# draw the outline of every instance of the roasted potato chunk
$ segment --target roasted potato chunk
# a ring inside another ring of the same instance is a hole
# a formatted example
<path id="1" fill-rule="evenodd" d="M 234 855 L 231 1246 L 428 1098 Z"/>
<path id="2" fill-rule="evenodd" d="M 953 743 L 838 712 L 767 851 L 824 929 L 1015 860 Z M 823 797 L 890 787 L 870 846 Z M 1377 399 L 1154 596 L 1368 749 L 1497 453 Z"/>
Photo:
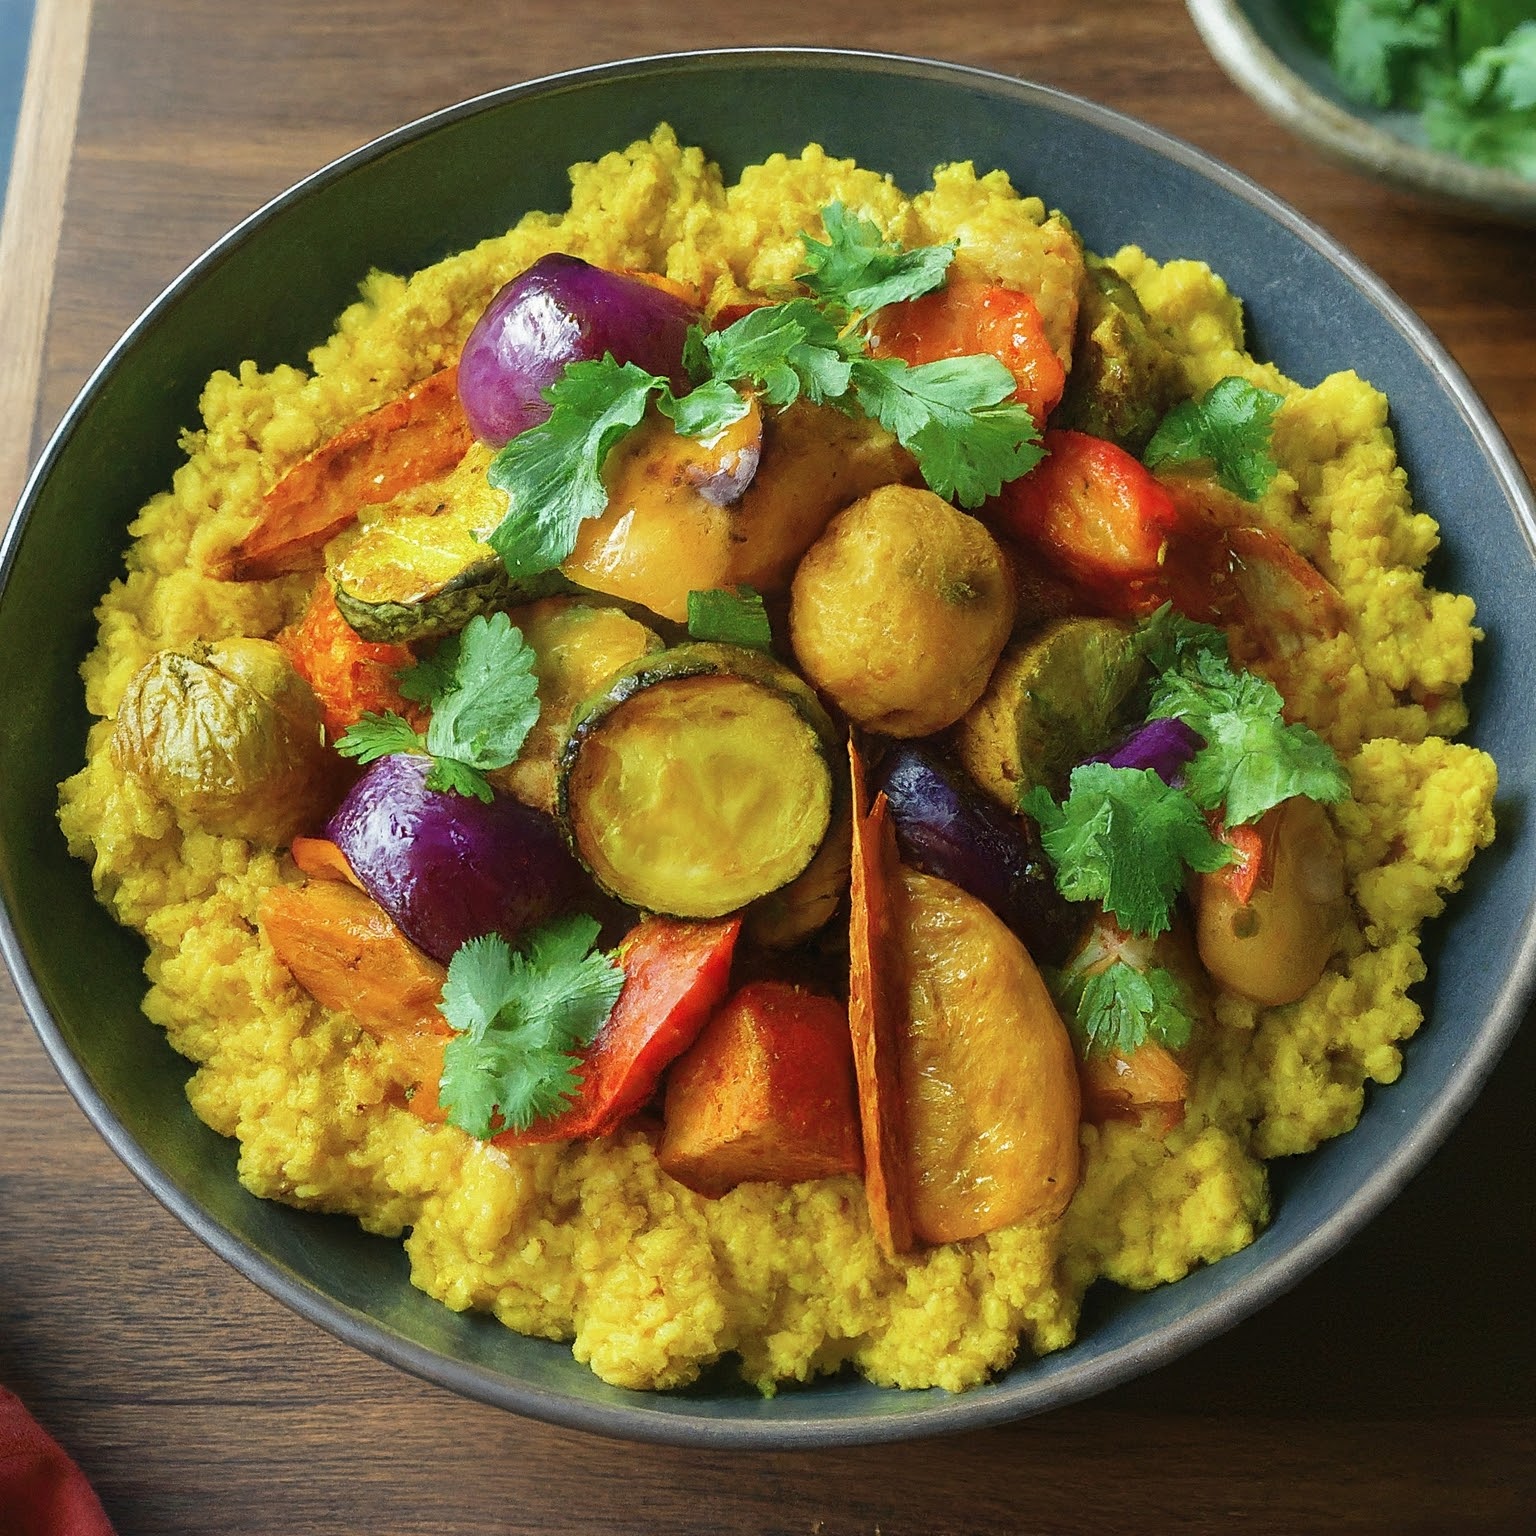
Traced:
<path id="1" fill-rule="evenodd" d="M 790 624 L 793 649 L 804 673 L 856 723 L 889 736 L 928 736 L 960 719 L 981 694 L 1012 627 L 1016 600 L 1005 557 L 986 527 L 929 491 L 901 484 L 878 489 L 838 514 L 802 560 L 792 586 Z"/>

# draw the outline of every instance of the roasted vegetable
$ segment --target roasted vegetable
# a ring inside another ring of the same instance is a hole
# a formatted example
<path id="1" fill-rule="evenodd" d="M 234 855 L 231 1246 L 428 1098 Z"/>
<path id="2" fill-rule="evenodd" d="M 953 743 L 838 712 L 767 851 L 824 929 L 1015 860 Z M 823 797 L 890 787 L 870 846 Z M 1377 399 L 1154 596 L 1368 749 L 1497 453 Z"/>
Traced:
<path id="1" fill-rule="evenodd" d="M 1038 427 L 1042 427 L 1061 398 L 1067 375 L 1045 332 L 1039 309 L 1031 295 L 973 277 L 952 275 L 944 287 L 913 300 L 887 306 L 877 314 L 872 324 L 871 351 L 875 356 L 894 356 L 912 365 L 965 356 L 990 355 L 1001 360 L 1018 382 L 1015 399 L 1027 405 Z"/>
<path id="2" fill-rule="evenodd" d="M 893 931 L 905 981 L 906 1016 L 901 1037 L 900 1066 L 914 1235 L 923 1242 L 944 1243 L 980 1235 L 1024 1219 L 1049 1220 L 1064 1211 L 1077 1186 L 1080 1093 L 1072 1045 L 1048 991 L 1023 945 L 985 905 L 950 883 L 903 869 Z"/>
<path id="3" fill-rule="evenodd" d="M 1053 424 L 1107 439 L 1139 457 L 1165 413 L 1189 393 L 1180 359 L 1161 339 L 1130 284 L 1104 261 L 1089 256 L 1081 293 L 1072 369 Z"/>
<path id="4" fill-rule="evenodd" d="M 617 1003 L 582 1058 L 580 1094 L 567 1111 L 520 1131 L 505 1131 L 495 1139 L 501 1144 L 522 1145 L 611 1134 L 652 1099 L 665 1068 L 691 1045 L 726 994 L 740 919 L 700 924 L 653 917 L 642 920 L 625 938 L 616 956 L 625 978 Z"/>
<path id="5" fill-rule="evenodd" d="M 1006 814 L 973 784 L 958 766 L 945 760 L 929 744 L 901 743 L 881 760 L 872 787 L 888 797 L 903 861 L 911 867 L 952 882 L 987 904 L 1021 939 L 1037 962 L 1054 965 L 1062 956 L 1081 924 L 1080 913 L 1058 895 L 1051 868 L 1041 849 L 1033 820 Z"/>
<path id="6" fill-rule="evenodd" d="M 748 983 L 727 1000 L 669 1072 L 658 1163 L 670 1176 L 699 1193 L 716 1199 L 744 1181 L 788 1183 L 860 1172 L 862 1164 L 847 1012 L 837 1000 L 782 981 Z"/>
<path id="7" fill-rule="evenodd" d="M 552 253 L 542 257 L 500 289 L 473 328 L 460 355 L 458 393 L 477 438 L 495 448 L 547 419 L 551 409 L 542 395 L 569 363 L 599 359 L 610 353 L 618 363 L 634 362 L 650 373 L 676 377 L 679 388 L 687 387 L 680 365 L 688 327 L 701 319 L 696 307 L 666 288 L 633 275 L 604 270 L 568 254 Z"/>
<path id="8" fill-rule="evenodd" d="M 1217 983 L 1264 1005 L 1274 1006 L 1298 1000 L 1318 981 L 1340 939 L 1346 913 L 1342 848 L 1324 807 L 1314 800 L 1294 796 L 1265 814 L 1257 824 L 1262 844 L 1256 883 L 1245 873 L 1236 887 L 1225 870 L 1199 876 L 1194 890 L 1200 960 Z M 1246 888 L 1246 901 L 1237 893 Z"/>
<path id="9" fill-rule="evenodd" d="M 1114 619 L 1074 618 L 1055 622 L 1005 650 L 982 697 L 957 725 L 954 740 L 959 756 L 973 779 L 1006 808 L 1015 810 L 1022 795 L 1037 784 L 1056 790 L 1073 766 L 1112 741 L 1123 705 L 1142 677 L 1143 666 L 1130 626 Z"/>
<path id="10" fill-rule="evenodd" d="M 742 451 L 741 433 L 760 422 L 762 436 L 758 471 L 742 496 L 727 507 L 705 495 L 711 475 L 693 440 L 679 437 L 662 417 L 653 416 L 612 450 L 603 473 L 609 496 L 606 512 L 581 523 L 573 552 L 561 569 L 577 585 L 638 603 L 676 622 L 686 622 L 688 592 L 746 585 L 770 594 L 787 588 L 797 563 L 837 510 L 876 486 L 898 480 L 911 471 L 911 462 L 891 437 L 873 423 L 832 409 L 801 403 L 764 421 L 752 416 L 707 447 L 721 476 Z"/>
<path id="11" fill-rule="evenodd" d="M 351 789 L 327 825 L 326 835 L 339 846 L 361 883 L 420 948 L 445 963 L 465 940 L 494 932 L 512 941 L 524 930 L 595 896 L 552 818 L 501 793 L 489 805 L 471 797 L 425 788 L 429 759 L 413 754 L 394 754 L 374 761 Z"/>
<path id="12" fill-rule="evenodd" d="M 482 540 L 506 512 L 506 495 L 486 482 L 489 453 L 475 445 L 448 474 L 398 499 L 366 527 L 329 569 L 337 607 L 352 628 L 367 641 L 403 643 L 457 631 L 473 616 L 567 588 L 554 571 L 513 585 L 501 557 Z"/>
<path id="13" fill-rule="evenodd" d="M 913 1247 L 911 1172 L 907 1154 L 908 1137 L 901 1071 L 906 1015 L 905 980 L 896 928 L 901 891 L 898 855 L 887 799 L 877 795 L 868 810 L 864 765 L 852 739 L 848 745 L 853 813 L 849 940 L 850 958 L 848 1010 L 860 1111 L 866 1200 L 872 1229 L 878 1245 L 890 1257 Z"/>
<path id="14" fill-rule="evenodd" d="M 445 976 L 444 968 L 419 950 L 371 897 L 347 882 L 327 877 L 296 886 L 276 885 L 264 895 L 258 917 L 263 934 L 299 984 L 326 1007 L 349 1015 L 388 1049 L 413 1106 L 427 1118 L 439 1119 L 436 1086 L 442 1069 L 442 1050 L 451 1032 L 438 1007 Z"/>
<path id="15" fill-rule="evenodd" d="M 983 524 L 924 489 L 892 484 L 874 491 L 835 516 L 801 562 L 791 587 L 790 630 L 796 657 L 807 677 L 857 723 L 884 734 L 906 737 L 929 735 L 954 723 L 979 697 L 1011 629 L 1015 611 L 1013 587 L 1002 552 Z"/>
<path id="16" fill-rule="evenodd" d="M 746 933 L 753 943 L 767 950 L 789 949 L 823 928 L 837 911 L 849 889 L 851 860 L 851 817 L 847 797 L 835 789 L 835 806 L 832 821 L 819 849 L 804 871 L 788 884 L 758 899 L 746 911 Z"/>
<path id="17" fill-rule="evenodd" d="M 990 505 L 990 518 L 1010 535 L 1038 551 L 1059 570 L 1090 589 L 1100 603 L 1119 613 L 1151 612 L 1163 599 L 1155 585 L 1178 514 L 1170 492 L 1139 462 L 1110 441 L 1078 432 L 1053 429 L 1044 436 L 1047 457 L 1026 475 L 1007 484 Z"/>
<path id="18" fill-rule="evenodd" d="M 158 652 L 129 682 L 119 706 L 112 739 L 112 757 L 120 770 L 140 780 L 183 818 L 208 831 L 278 847 L 322 817 L 339 785 L 339 764 L 326 747 L 320 705 L 281 647 L 262 639 L 231 639 Z"/>
<path id="19" fill-rule="evenodd" d="M 624 665 L 664 647 L 659 635 L 616 607 L 598 607 L 575 597 L 553 597 L 513 611 L 510 619 L 535 654 L 534 668 L 538 681 L 539 715 L 512 764 L 491 774 L 492 781 L 528 804 L 554 815 L 558 764 L 573 711 L 602 687 Z"/>
<path id="20" fill-rule="evenodd" d="M 405 646 L 365 641 L 338 611 L 329 580 L 319 577 L 304 613 L 296 624 L 280 632 L 276 638 L 312 689 L 323 711 L 327 734 L 333 742 L 367 713 L 396 713 L 420 730 L 425 724 L 425 712 L 404 697 L 399 686 L 399 675 L 414 665 L 414 654 Z"/>
<path id="21" fill-rule="evenodd" d="M 562 759 L 557 805 L 572 846 L 603 888 L 634 907 L 685 917 L 720 917 L 784 885 L 804 870 L 827 834 L 835 796 L 828 761 L 839 739 L 812 691 L 793 673 L 763 653 L 719 644 L 689 643 L 633 662 L 576 712 Z"/>
<path id="22" fill-rule="evenodd" d="M 225 579 L 252 580 L 321 567 L 323 546 L 352 523 L 361 507 L 384 502 L 446 471 L 461 459 L 473 439 L 456 395 L 456 371 L 451 368 L 438 372 L 391 401 L 352 422 L 291 469 L 264 497 L 255 527 L 209 574 Z"/>
<path id="23" fill-rule="evenodd" d="M 1133 1120 L 1164 1136 L 1184 1120 L 1189 1089 L 1188 1075 L 1176 1056 L 1164 1046 L 1150 1040 L 1129 1053 L 1113 1050 L 1089 1055 L 1078 1063 L 1083 1119 L 1096 1125 L 1111 1120 Z"/>

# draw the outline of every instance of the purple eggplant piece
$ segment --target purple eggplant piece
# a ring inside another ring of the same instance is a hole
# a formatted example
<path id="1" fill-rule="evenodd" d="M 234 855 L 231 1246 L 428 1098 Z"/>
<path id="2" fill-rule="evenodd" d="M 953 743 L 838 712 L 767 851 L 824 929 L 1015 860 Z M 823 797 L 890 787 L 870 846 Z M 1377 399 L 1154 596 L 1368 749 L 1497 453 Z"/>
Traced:
<path id="1" fill-rule="evenodd" d="M 1056 964 L 1064 957 L 1081 927 L 1081 913 L 1060 896 L 1033 822 L 1009 815 L 976 787 L 962 769 L 920 745 L 905 743 L 895 746 L 879 764 L 872 788 L 886 793 L 902 855 L 913 868 L 949 881 L 986 903 L 1020 938 L 1038 964 Z"/>
<path id="2" fill-rule="evenodd" d="M 356 782 L 326 826 L 326 835 L 340 847 L 364 887 L 417 946 L 443 963 L 468 939 L 496 932 L 512 942 L 524 930 L 574 907 L 604 918 L 588 877 L 571 855 L 553 818 L 499 792 L 490 805 L 467 796 L 425 788 L 430 761 L 420 755 L 396 754 L 374 761 Z"/>
<path id="3" fill-rule="evenodd" d="M 1109 766 L 1153 770 L 1170 786 L 1180 781 L 1185 766 L 1205 744 L 1204 739 L 1184 721 L 1172 717 L 1154 719 L 1136 727 L 1120 745 L 1108 752 L 1088 758 L 1086 762 L 1105 763 Z"/>
<path id="4" fill-rule="evenodd" d="M 470 333 L 459 360 L 458 393 L 472 429 L 481 441 L 495 448 L 548 419 L 552 408 L 542 396 L 569 363 L 596 360 L 610 353 L 618 363 L 633 362 L 650 373 L 667 377 L 679 393 L 689 386 L 681 361 L 688 328 L 700 320 L 700 313 L 681 298 L 630 275 L 608 271 L 566 254 L 545 255 L 498 291 Z"/>

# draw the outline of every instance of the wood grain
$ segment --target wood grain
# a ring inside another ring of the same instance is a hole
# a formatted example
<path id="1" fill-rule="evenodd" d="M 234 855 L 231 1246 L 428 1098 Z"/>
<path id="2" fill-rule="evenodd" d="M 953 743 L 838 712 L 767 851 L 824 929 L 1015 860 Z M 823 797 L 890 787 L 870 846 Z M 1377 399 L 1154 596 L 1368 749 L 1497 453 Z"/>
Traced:
<path id="1" fill-rule="evenodd" d="M 58 1082 L 8 987 L 0 1014 L 0 1374 L 78 1457 L 124 1536 L 188 1533 L 778 1532 L 828 1536 L 945 1532 L 1497 1532 L 1529 1529 L 1535 1510 L 1536 1335 L 1527 1315 L 1534 1259 L 1529 1102 L 1536 1042 L 1527 1028 L 1472 1111 L 1428 1169 L 1351 1247 L 1269 1309 L 1187 1358 L 1085 1405 L 997 1430 L 911 1447 L 746 1456 L 630 1447 L 530 1423 L 456 1398 L 354 1353 L 270 1301 L 198 1244 L 120 1166 Z M 396 124 L 484 89 L 610 57 L 711 46 L 812 43 L 944 57 L 1026 76 L 1101 100 L 1215 152 L 1338 236 L 1423 316 L 1462 364 L 1530 470 L 1536 467 L 1536 296 L 1532 235 L 1448 218 L 1327 165 L 1269 125 L 1211 64 L 1177 0 L 1116 4 L 848 0 L 725 10 L 690 1 L 532 0 L 492 7 L 479 0 L 273 0 L 243 7 L 190 0 L 113 0 L 94 9 L 35 410 L 24 409 L 33 454 L 91 368 L 140 309 L 216 236 L 300 176 Z"/>

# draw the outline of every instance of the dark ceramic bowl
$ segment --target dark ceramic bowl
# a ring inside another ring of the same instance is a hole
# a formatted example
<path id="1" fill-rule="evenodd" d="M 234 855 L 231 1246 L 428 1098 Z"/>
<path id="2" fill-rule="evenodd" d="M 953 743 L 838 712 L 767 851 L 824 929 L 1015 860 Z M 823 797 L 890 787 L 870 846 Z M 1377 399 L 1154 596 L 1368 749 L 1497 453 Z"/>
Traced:
<path id="1" fill-rule="evenodd" d="M 1325 58 L 1311 47 L 1288 0 L 1186 0 L 1187 8 L 1209 50 L 1231 79 L 1272 117 L 1334 162 L 1438 205 L 1502 221 L 1536 225 L 1536 182 L 1502 169 L 1481 165 L 1430 147 L 1418 114 L 1403 109 L 1376 110 L 1347 97 Z"/>
<path id="2" fill-rule="evenodd" d="M 45 1046 L 92 1121 L 146 1186 L 212 1248 L 274 1296 L 361 1349 L 463 1393 L 542 1419 L 632 1438 L 714 1445 L 802 1446 L 892 1439 L 997 1423 L 1085 1397 L 1172 1358 L 1253 1312 L 1315 1267 L 1395 1195 L 1465 1110 L 1521 1017 L 1533 976 L 1533 828 L 1526 812 L 1536 783 L 1536 627 L 1529 622 L 1536 509 L 1511 452 L 1458 369 L 1397 299 L 1326 238 L 1264 192 L 1188 147 L 1087 102 L 1001 76 L 931 62 L 806 50 L 691 55 L 620 63 L 511 88 L 423 119 L 326 168 L 242 224 L 169 288 L 102 363 L 46 448 L 3 547 L 0 654 L 28 662 L 5 667 L 0 760 L 0 941 Z M 1400 1083 L 1376 1093 L 1354 1133 L 1274 1169 L 1275 1222 L 1250 1249 L 1154 1293 L 1093 1295 L 1078 1344 L 963 1396 L 885 1391 L 842 1377 L 763 1400 L 720 1373 L 689 1392 L 647 1395 L 604 1386 L 561 1345 L 516 1336 L 485 1317 L 454 1314 L 411 1288 L 401 1244 L 248 1196 L 235 1181 L 235 1147 L 196 1121 L 182 1095 L 188 1068 L 140 1013 L 142 946 L 93 902 L 86 867 L 69 858 L 54 825 L 55 783 L 78 767 L 87 720 L 75 669 L 93 640 L 92 605 L 120 569 L 129 518 L 176 468 L 178 430 L 194 420 L 200 384 L 212 370 L 254 355 L 262 367 L 303 362 L 373 265 L 408 272 L 504 227 L 528 209 L 565 206 L 566 167 L 646 134 L 663 119 L 731 171 L 812 139 L 919 188 L 937 162 L 969 157 L 1066 209 L 1093 248 L 1139 242 L 1156 256 L 1207 259 L 1247 301 L 1254 348 L 1304 383 L 1351 365 L 1386 390 L 1420 503 L 1446 527 L 1438 583 L 1475 594 L 1488 633 L 1472 698 L 1475 740 L 1501 763 L 1500 842 L 1476 862 L 1466 890 L 1432 931 L 1428 1017 Z"/>

